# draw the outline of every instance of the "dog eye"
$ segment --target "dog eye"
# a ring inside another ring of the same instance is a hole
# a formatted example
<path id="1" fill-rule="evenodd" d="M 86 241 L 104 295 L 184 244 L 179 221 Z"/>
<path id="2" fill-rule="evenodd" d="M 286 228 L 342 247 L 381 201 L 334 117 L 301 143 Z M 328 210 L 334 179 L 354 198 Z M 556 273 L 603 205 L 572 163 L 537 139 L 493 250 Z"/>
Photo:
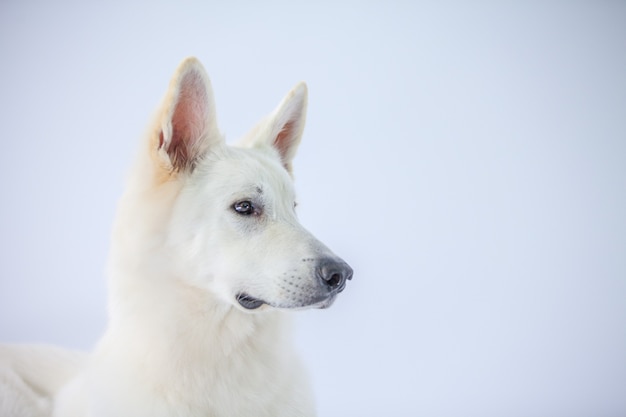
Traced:
<path id="1" fill-rule="evenodd" d="M 255 213 L 255 208 L 251 201 L 242 201 L 234 204 L 233 208 L 238 214 L 245 215 L 251 215 Z"/>

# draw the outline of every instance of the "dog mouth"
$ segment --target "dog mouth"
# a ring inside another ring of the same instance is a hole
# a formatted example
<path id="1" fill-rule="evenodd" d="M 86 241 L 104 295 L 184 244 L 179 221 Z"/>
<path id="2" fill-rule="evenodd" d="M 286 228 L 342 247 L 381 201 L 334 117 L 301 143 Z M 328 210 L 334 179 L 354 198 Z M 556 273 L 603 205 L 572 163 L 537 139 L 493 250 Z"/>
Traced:
<path id="1" fill-rule="evenodd" d="M 246 293 L 240 293 L 235 297 L 240 306 L 247 310 L 254 310 L 258 309 L 264 305 L 279 309 L 292 310 L 299 310 L 312 308 L 325 309 L 329 308 L 334 303 L 337 294 L 333 294 L 319 299 L 311 300 L 311 302 L 300 305 L 278 305 L 272 304 L 257 298 L 253 297 Z"/>
<path id="2" fill-rule="evenodd" d="M 244 308 L 248 310 L 253 310 L 257 309 L 266 303 L 262 300 L 253 297 L 245 293 L 239 293 L 236 297 L 237 302 Z"/>

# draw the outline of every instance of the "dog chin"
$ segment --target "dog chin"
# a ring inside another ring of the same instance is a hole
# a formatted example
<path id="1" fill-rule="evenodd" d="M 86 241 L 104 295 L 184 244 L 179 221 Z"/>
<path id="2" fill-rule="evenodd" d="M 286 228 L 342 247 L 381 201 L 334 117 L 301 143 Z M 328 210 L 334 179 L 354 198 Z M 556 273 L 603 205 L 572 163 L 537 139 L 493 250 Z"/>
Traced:
<path id="1" fill-rule="evenodd" d="M 313 299 L 310 303 L 302 304 L 286 304 L 269 302 L 253 297 L 246 293 L 239 293 L 236 297 L 237 305 L 247 311 L 263 310 L 267 307 L 280 310 L 301 310 L 318 308 L 316 309 L 325 309 L 330 307 L 334 302 L 336 298 L 336 294 L 332 294 L 321 299 Z"/>
<path id="2" fill-rule="evenodd" d="M 328 308 L 333 304 L 336 298 L 336 294 L 334 294 L 319 302 L 310 306 L 309 308 L 327 309 Z"/>

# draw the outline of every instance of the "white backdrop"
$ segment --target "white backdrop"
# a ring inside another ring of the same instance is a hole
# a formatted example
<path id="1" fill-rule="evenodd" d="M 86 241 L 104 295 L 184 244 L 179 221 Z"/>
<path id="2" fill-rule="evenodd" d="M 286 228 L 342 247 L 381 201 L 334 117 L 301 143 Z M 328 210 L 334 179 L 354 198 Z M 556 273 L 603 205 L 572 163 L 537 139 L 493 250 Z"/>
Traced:
<path id="1" fill-rule="evenodd" d="M 370 2 L 227 2 L 51 3 L 31 5 L 16 1 L 0 2 L 0 191 L 0 340 L 48 343 L 87 349 L 92 348 L 106 323 L 104 268 L 114 208 L 139 140 L 180 59 L 194 54 L 203 61 L 213 81 L 221 129 L 234 141 L 272 108 L 297 81 L 306 80 L 310 91 L 309 115 L 304 140 L 295 164 L 302 222 L 354 267 L 356 276 L 331 310 L 297 313 L 297 340 L 315 381 L 320 416 L 539 417 L 626 416 L 626 2 L 534 2 L 530 4 Z"/>

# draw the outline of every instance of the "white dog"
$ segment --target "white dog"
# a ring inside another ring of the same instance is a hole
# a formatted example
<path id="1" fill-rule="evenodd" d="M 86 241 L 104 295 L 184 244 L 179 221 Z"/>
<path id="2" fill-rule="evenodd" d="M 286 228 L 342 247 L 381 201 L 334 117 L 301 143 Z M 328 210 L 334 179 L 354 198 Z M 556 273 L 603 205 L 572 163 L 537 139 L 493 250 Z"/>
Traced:
<path id="1" fill-rule="evenodd" d="M 190 57 L 178 67 L 157 117 L 150 130 L 118 210 L 109 265 L 110 318 L 107 331 L 90 357 L 47 347 L 7 346 L 0 347 L 0 412 L 1 416 L 110 417 L 213 416 L 313 416 L 314 408 L 309 386 L 289 340 L 286 311 L 312 307 L 327 308 L 352 276 L 352 269 L 298 224 L 295 212 L 295 195 L 292 180 L 292 161 L 304 129 L 307 98 L 307 87 L 301 82 L 285 97 L 274 112 L 247 135 L 237 147 L 227 146 L 217 127 L 211 84 L 200 62 Z"/>

